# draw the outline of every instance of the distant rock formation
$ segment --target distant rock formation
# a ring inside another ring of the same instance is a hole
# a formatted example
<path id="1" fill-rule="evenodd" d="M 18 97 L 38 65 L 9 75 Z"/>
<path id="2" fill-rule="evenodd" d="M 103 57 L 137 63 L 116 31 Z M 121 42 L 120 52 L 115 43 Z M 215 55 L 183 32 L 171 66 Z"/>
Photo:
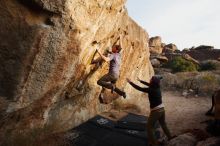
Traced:
<path id="1" fill-rule="evenodd" d="M 193 58 L 199 61 L 212 60 L 218 60 L 220 57 L 220 50 L 218 49 L 214 49 L 214 47 L 212 46 L 208 46 L 202 45 L 195 48 L 192 48 L 188 50 L 183 50 L 183 52 L 188 54 L 189 55 Z"/>
<path id="2" fill-rule="evenodd" d="M 149 39 L 149 43 L 150 53 L 155 54 L 161 54 L 163 51 L 163 45 L 165 44 L 162 44 L 162 40 L 160 36 L 155 36 L 157 37 L 152 37 Z"/>
<path id="3" fill-rule="evenodd" d="M 173 53 L 178 50 L 177 46 L 174 44 L 170 43 L 170 44 L 164 46 L 163 52 L 166 53 Z"/>
<path id="4" fill-rule="evenodd" d="M 160 67 L 162 63 L 168 62 L 168 59 L 166 55 L 165 54 L 169 53 L 167 54 L 173 53 L 177 50 L 178 50 L 176 45 L 171 43 L 167 45 L 166 44 L 162 42 L 162 38 L 159 36 L 154 36 L 156 37 L 151 37 L 149 40 L 149 46 L 151 55 L 150 59 L 151 57 L 151 64 L 155 67 Z"/>
<path id="5" fill-rule="evenodd" d="M 125 8 L 125 0 L 109 0 L 97 1 L 93 0 L 89 1 L 79 0 L 60 0 L 56 1 L 48 0 L 1 0 L 0 3 L 0 43 L 0 97 L 9 100 L 15 100 L 8 106 L 8 116 L 1 125 L 0 132 L 8 129 L 21 130 L 46 126 L 55 127 L 58 132 L 78 125 L 98 113 L 109 109 L 110 105 L 101 105 L 98 99 L 101 89 L 96 82 L 103 75 L 108 72 L 106 63 L 101 67 L 98 68 L 90 63 L 95 52 L 95 46 L 99 46 L 103 53 L 110 43 L 111 46 L 118 38 L 120 33 L 123 37 L 122 64 L 120 78 L 116 85 L 127 92 L 127 99 L 123 101 L 118 100 L 119 105 L 122 103 L 130 103 L 138 105 L 145 109 L 145 103 L 140 101 L 147 99 L 142 99 L 138 91 L 131 91 L 126 81 L 126 77 L 135 78 L 138 76 L 147 80 L 154 74 L 154 72 L 149 59 L 148 34 L 129 17 Z"/>
<path id="6" fill-rule="evenodd" d="M 149 41 L 149 45 L 151 54 L 151 62 L 154 67 L 159 67 L 162 65 L 160 64 L 169 61 L 167 60 L 172 60 L 174 57 L 179 56 L 183 57 L 183 58 L 196 64 L 200 64 L 202 61 L 209 60 L 216 60 L 220 61 L 220 51 L 219 49 L 215 49 L 214 46 L 201 45 L 197 47 L 193 47 L 189 49 L 185 48 L 184 50 L 180 51 L 176 45 L 172 43 L 168 44 L 166 44 L 162 42 L 162 38 L 159 36 L 155 36 L 157 37 L 151 37 Z M 164 60 L 165 59 L 158 59 L 161 58 L 168 58 Z"/>
<path id="7" fill-rule="evenodd" d="M 213 50 L 214 48 L 214 46 L 201 45 L 195 48 L 191 48 L 193 49 L 198 50 Z"/>

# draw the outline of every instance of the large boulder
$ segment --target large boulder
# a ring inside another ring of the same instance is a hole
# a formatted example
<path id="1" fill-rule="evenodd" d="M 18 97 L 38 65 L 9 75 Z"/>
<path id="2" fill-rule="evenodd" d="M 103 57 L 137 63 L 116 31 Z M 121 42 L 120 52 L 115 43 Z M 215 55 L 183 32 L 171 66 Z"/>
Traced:
<path id="1" fill-rule="evenodd" d="M 187 60 L 194 63 L 195 64 L 199 65 L 201 63 L 199 61 L 191 57 L 190 55 L 186 54 L 182 54 L 182 57 Z"/>
<path id="2" fill-rule="evenodd" d="M 148 34 L 129 17 L 125 8 L 125 0 L 105 0 L 101 1 L 91 0 L 60 0 L 56 1 L 48 0 L 1 0 L 0 3 L 0 57 L 0 98 L 15 101 L 8 106 L 6 118 L 0 124 L 1 125 L 0 132 L 19 130 L 42 127 L 47 126 L 54 127 L 55 131 L 62 131 L 78 125 L 98 113 L 109 109 L 110 105 L 104 105 L 100 104 L 98 99 L 101 89 L 96 83 L 99 78 L 108 72 L 108 64 L 104 63 L 102 67 L 98 67 L 90 64 L 96 49 L 94 46 L 98 46 L 102 52 L 117 40 L 120 34 L 123 39 L 122 62 L 120 78 L 117 83 L 117 87 L 121 88 L 127 92 L 127 100 L 118 100 L 118 105 L 130 103 L 135 104 L 145 109 L 145 102 L 142 102 L 141 93 L 132 89 L 126 82 L 126 77 L 135 78 L 138 76 L 147 80 L 154 74 L 154 72 L 149 59 Z"/>
<path id="3" fill-rule="evenodd" d="M 160 67 L 161 64 L 164 63 L 168 62 L 168 58 L 166 56 L 158 55 L 151 55 L 150 58 L 151 63 L 153 67 Z"/>
<path id="4" fill-rule="evenodd" d="M 161 64 L 159 60 L 155 58 L 153 59 L 151 59 L 151 63 L 153 67 L 160 67 Z"/>
<path id="5" fill-rule="evenodd" d="M 195 146 L 197 142 L 196 138 L 190 133 L 187 133 L 180 135 L 177 137 L 173 139 L 168 142 L 167 146 Z"/>
<path id="6" fill-rule="evenodd" d="M 161 47 L 165 45 L 163 43 L 162 45 L 162 40 L 160 36 L 154 36 L 156 37 L 151 37 L 149 40 L 149 44 L 150 52 L 153 54 L 161 54 L 163 51 L 163 47 Z"/>
<path id="7" fill-rule="evenodd" d="M 219 146 L 220 144 L 220 137 L 213 137 L 209 138 L 203 141 L 198 142 L 196 146 Z"/>
<path id="8" fill-rule="evenodd" d="M 168 62 L 168 58 L 165 56 L 160 55 L 160 56 L 155 57 L 160 61 L 164 63 L 167 62 Z"/>
<path id="9" fill-rule="evenodd" d="M 168 53 L 173 53 L 178 50 L 177 46 L 174 44 L 171 43 L 166 45 L 165 44 L 163 52 Z"/>

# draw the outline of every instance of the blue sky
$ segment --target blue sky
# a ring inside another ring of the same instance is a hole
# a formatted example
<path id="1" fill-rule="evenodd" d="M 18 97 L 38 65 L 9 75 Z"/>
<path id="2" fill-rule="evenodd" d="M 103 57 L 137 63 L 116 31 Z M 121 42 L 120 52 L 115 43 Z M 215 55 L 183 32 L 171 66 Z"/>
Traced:
<path id="1" fill-rule="evenodd" d="M 211 45 L 216 48 L 220 49 L 220 0 L 127 0 L 126 6 L 128 10 L 129 16 L 132 18 L 141 26 L 147 31 L 150 37 L 157 36 L 161 36 L 163 42 L 167 44 L 172 43 L 176 44 L 179 49 L 189 48 L 193 46 L 206 45 Z"/>

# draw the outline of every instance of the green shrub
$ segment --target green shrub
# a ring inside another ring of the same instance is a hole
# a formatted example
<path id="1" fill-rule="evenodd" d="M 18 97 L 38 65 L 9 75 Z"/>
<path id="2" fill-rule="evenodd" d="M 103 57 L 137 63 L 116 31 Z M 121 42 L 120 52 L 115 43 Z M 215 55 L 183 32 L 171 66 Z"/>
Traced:
<path id="1" fill-rule="evenodd" d="M 179 56 L 177 57 L 176 57 L 170 61 L 164 66 L 171 69 L 172 69 L 173 72 L 186 72 L 197 71 L 198 67 L 197 65 L 191 62 L 186 60 Z"/>
<path id="2" fill-rule="evenodd" d="M 217 64 L 214 62 L 210 61 L 206 61 L 206 62 L 201 63 L 200 67 L 200 71 L 205 71 L 212 70 L 216 70 L 217 68 Z"/>
<path id="3" fill-rule="evenodd" d="M 202 80 L 210 82 L 214 82 L 217 81 L 215 76 L 210 74 L 206 74 L 208 75 L 204 75 L 202 78 Z"/>

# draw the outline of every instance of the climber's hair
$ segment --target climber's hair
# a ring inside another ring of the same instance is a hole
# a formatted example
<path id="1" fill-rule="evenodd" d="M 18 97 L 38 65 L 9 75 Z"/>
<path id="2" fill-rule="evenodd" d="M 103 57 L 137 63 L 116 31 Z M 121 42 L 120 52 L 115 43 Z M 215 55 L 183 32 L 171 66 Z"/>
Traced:
<path id="1" fill-rule="evenodd" d="M 113 45 L 113 47 L 115 47 L 118 53 L 122 50 L 122 49 L 120 45 Z"/>

